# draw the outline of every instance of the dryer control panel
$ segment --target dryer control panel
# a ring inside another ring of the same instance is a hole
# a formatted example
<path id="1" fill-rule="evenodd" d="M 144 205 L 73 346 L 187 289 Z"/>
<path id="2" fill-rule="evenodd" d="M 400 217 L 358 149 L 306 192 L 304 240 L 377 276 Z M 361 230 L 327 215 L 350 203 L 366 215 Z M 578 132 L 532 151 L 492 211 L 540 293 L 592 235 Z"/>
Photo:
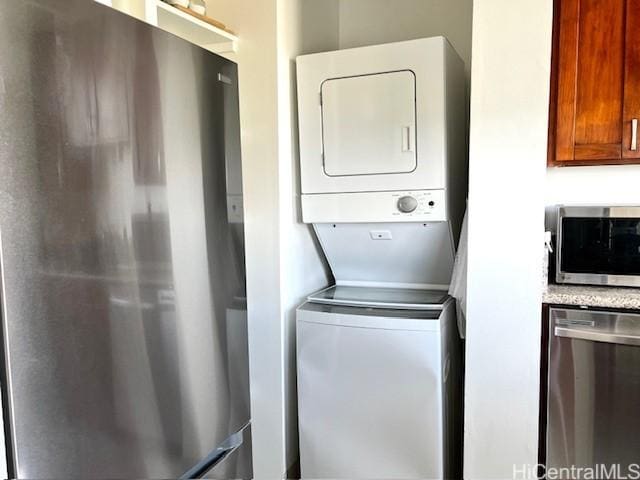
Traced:
<path id="1" fill-rule="evenodd" d="M 414 191 L 366 192 L 302 195 L 303 215 L 303 221 L 307 223 L 358 223 L 381 222 L 436 222 L 448 220 L 447 214 L 445 190 L 418 190 Z"/>
<path id="2" fill-rule="evenodd" d="M 438 211 L 442 205 L 440 205 L 441 195 L 439 195 L 442 191 L 410 191 L 406 192 L 396 192 L 391 195 L 394 200 L 397 212 L 392 213 L 396 216 L 404 217 L 437 215 Z"/>

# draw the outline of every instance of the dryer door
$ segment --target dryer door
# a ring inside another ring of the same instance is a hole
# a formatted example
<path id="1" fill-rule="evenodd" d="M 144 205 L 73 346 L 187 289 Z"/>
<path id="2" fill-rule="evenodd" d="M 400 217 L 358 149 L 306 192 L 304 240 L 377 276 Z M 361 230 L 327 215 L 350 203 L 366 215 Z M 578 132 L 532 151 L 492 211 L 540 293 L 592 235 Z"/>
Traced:
<path id="1" fill-rule="evenodd" d="M 344 176 L 409 173 L 417 168 L 416 123 L 416 76 L 411 70 L 398 71 L 329 79 L 323 82 L 321 87 L 322 115 L 323 165 L 326 176 Z"/>
<path id="2" fill-rule="evenodd" d="M 442 36 L 427 39 L 341 50 L 300 56 L 296 59 L 299 120 L 301 193 L 306 195 L 343 193 L 406 192 L 445 190 L 448 164 L 453 169 L 464 158 L 455 152 L 464 151 L 465 127 L 464 107 L 465 89 L 463 66 Z M 394 212 L 396 200 L 385 198 L 382 205 L 372 206 L 372 210 Z"/>

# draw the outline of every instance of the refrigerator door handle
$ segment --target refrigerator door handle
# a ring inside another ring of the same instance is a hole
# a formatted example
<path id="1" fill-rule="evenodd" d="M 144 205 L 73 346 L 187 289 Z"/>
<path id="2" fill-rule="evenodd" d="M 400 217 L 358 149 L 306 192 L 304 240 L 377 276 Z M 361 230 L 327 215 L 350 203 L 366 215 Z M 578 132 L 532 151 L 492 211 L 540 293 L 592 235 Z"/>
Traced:
<path id="1" fill-rule="evenodd" d="M 244 440 L 243 435 L 244 428 L 228 437 L 222 444 L 212 451 L 203 459 L 179 477 L 180 480 L 197 479 L 202 478 L 208 472 L 214 468 L 226 458 L 230 454 L 242 445 Z"/>

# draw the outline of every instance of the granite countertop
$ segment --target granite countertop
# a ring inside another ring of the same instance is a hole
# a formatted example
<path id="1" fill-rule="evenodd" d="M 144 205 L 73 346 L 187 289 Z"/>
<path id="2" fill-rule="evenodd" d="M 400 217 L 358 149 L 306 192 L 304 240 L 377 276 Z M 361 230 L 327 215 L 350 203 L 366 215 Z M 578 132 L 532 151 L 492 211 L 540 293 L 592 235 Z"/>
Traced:
<path id="1" fill-rule="evenodd" d="M 640 288 L 595 287 L 597 286 L 564 285 L 549 284 L 547 291 L 543 293 L 543 303 L 551 304 L 570 305 L 640 310 Z"/>

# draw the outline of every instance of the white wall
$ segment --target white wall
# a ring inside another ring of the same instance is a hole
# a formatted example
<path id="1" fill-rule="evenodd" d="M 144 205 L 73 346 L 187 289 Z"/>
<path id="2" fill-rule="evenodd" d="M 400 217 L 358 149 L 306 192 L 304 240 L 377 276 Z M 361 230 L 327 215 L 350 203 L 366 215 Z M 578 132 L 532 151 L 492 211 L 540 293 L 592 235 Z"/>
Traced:
<path id="1" fill-rule="evenodd" d="M 230 57 L 239 63 L 244 187 L 246 220 L 249 335 L 254 472 L 255 478 L 280 479 L 297 459 L 297 421 L 295 379 L 295 309 L 309 293 L 326 285 L 328 281 L 326 268 L 309 227 L 301 223 L 299 192 L 294 58 L 299 54 L 337 48 L 337 0 L 319 2 L 312 0 L 211 0 L 207 3 L 210 14 L 237 32 L 240 38 L 238 52 Z"/>
<path id="2" fill-rule="evenodd" d="M 538 444 L 538 410 L 541 319 L 541 294 L 540 275 L 544 222 L 544 200 L 552 15 L 552 0 L 475 0 L 473 14 L 473 49 L 470 142 L 470 187 L 468 307 L 465 412 L 465 479 L 512 478 L 512 464 L 536 464 Z"/>
<path id="3" fill-rule="evenodd" d="M 145 19 L 145 7 L 144 0 L 112 0 L 112 6 L 117 9 L 122 11 L 139 19 Z"/>
<path id="4" fill-rule="evenodd" d="M 339 20 L 340 24 L 340 48 L 347 48 L 406 40 L 439 35 L 446 36 L 464 61 L 469 74 L 471 62 L 471 42 L 472 0 L 340 0 Z"/>
<path id="5" fill-rule="evenodd" d="M 240 103 L 246 238 L 248 313 L 249 323 L 250 376 L 254 470 L 257 478 L 281 478 L 286 468 L 285 461 L 283 353 L 283 313 L 281 302 L 279 179 L 278 139 L 276 0 L 211 0 L 206 3 L 211 14 L 237 32 L 240 38 L 236 59 L 239 63 Z"/>
<path id="6" fill-rule="evenodd" d="M 281 252 L 280 263 L 282 287 L 281 292 L 281 301 L 283 312 L 283 346 L 284 350 L 283 367 L 285 386 L 284 403 L 285 415 L 286 463 L 288 468 L 298 459 L 297 402 L 295 350 L 295 308 L 300 305 L 308 294 L 326 286 L 329 281 L 328 269 L 310 226 L 301 222 L 297 116 L 295 57 L 302 54 L 338 49 L 338 0 L 278 0 L 278 128 L 280 195 L 280 224 Z"/>
<path id="7" fill-rule="evenodd" d="M 95 1 L 114 8 L 127 14 L 135 17 L 141 20 L 145 20 L 145 0 L 93 0 Z"/>
<path id="8" fill-rule="evenodd" d="M 640 165 L 620 165 L 618 166 L 571 167 L 562 167 L 548 168 L 547 173 L 545 195 L 546 205 L 587 203 L 585 204 L 640 204 Z"/>

